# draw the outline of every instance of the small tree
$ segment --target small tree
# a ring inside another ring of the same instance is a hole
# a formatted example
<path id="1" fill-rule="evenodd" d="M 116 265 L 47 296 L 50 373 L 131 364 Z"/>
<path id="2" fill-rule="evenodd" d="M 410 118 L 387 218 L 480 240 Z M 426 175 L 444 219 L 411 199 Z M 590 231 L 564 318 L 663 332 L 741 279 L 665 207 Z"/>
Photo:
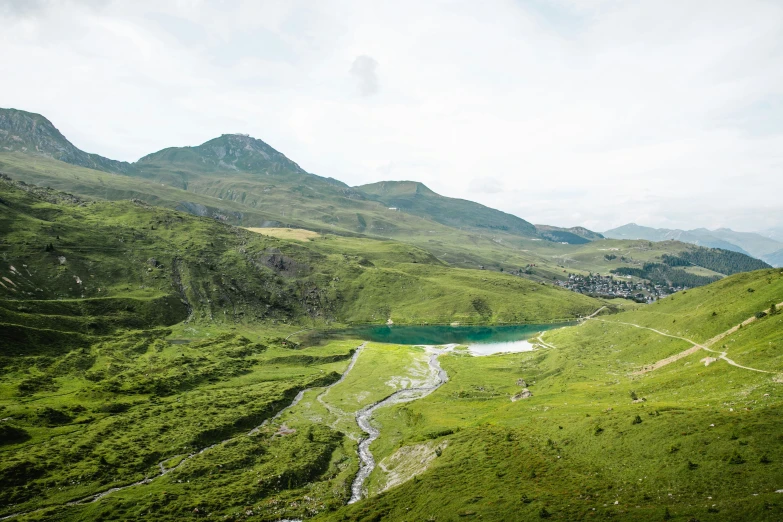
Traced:
<path id="1" fill-rule="evenodd" d="M 775 315 L 779 312 L 778 311 L 776 304 L 772 303 L 770 307 L 769 314 L 770 315 Z"/>

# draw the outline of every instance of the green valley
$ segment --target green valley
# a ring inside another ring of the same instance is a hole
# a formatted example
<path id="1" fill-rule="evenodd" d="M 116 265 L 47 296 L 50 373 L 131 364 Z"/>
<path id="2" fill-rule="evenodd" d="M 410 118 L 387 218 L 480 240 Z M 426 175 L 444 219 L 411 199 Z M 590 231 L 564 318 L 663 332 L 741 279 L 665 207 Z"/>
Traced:
<path id="1" fill-rule="evenodd" d="M 264 142 L 242 135 L 224 135 L 199 146 L 165 149 L 129 164 L 81 152 L 40 115 L 4 110 L 0 112 L 0 500 L 0 520 L 257 520 L 392 521 L 521 520 L 780 520 L 783 515 L 783 438 L 778 427 L 783 399 L 783 272 L 743 253 L 671 241 L 608 239 L 585 228 L 538 225 L 470 201 L 442 197 L 418 182 L 382 182 L 355 187 L 309 173 Z M 429 345 L 376 343 L 361 331 L 414 327 L 432 337 L 467 326 L 486 329 L 484 351 L 446 340 Z M 494 333 L 514 326 L 513 340 Z"/>

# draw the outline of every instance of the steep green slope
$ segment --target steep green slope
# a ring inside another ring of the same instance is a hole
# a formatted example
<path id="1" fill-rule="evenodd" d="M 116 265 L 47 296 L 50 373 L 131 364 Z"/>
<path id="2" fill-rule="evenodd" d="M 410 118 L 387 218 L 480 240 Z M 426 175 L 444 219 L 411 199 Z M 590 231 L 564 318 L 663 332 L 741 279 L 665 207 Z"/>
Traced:
<path id="1" fill-rule="evenodd" d="M 525 237 L 535 237 L 537 234 L 535 226 L 516 216 L 499 211 L 471 201 L 445 197 L 435 193 L 421 183 L 412 181 L 384 181 L 355 187 L 359 191 L 371 195 L 388 207 L 431 219 L 446 226 L 485 231 L 501 231 Z"/>
<path id="2" fill-rule="evenodd" d="M 28 300 L 27 306 L 35 314 L 35 302 L 48 299 L 111 298 L 176 296 L 185 304 L 193 321 L 244 323 L 261 320 L 327 323 L 384 322 L 389 319 L 399 322 L 537 322 L 583 315 L 601 306 L 596 300 L 505 274 L 450 268 L 424 250 L 393 241 L 326 236 L 306 242 L 286 241 L 226 225 L 219 220 L 196 217 L 135 202 L 89 202 L 4 178 L 0 229 L 3 233 L 2 251 L 5 261 L 0 297 Z"/>
<path id="3" fill-rule="evenodd" d="M 783 313 L 765 316 L 734 330 L 730 329 L 775 302 L 783 302 L 783 272 L 766 270 L 739 274 L 636 311 L 592 319 L 581 325 L 547 332 L 535 353 L 476 358 L 457 353 L 440 357 L 450 381 L 424 399 L 379 410 L 375 422 L 383 434 L 371 447 L 377 461 L 385 465 L 370 476 L 370 498 L 317 520 L 460 520 L 466 517 L 501 520 L 612 518 L 622 520 L 779 520 L 783 513 L 779 497 L 783 446 L 777 425 L 783 406 L 783 354 Z M 665 332 L 701 343 L 728 330 L 728 334 L 712 344 L 715 354 Z M 523 379 L 533 396 L 515 401 L 508 400 L 522 389 L 517 380 Z M 671 363 L 640 373 L 662 358 L 672 358 Z M 402 484 L 384 491 L 385 483 L 402 479 Z"/>
<path id="4" fill-rule="evenodd" d="M 369 479 L 370 498 L 345 507 L 357 465 L 355 444 L 332 418 L 337 409 L 365 405 L 406 379 L 422 379 L 421 352 L 397 347 L 362 353 L 346 385 L 325 401 L 321 393 L 345 371 L 358 340 L 302 348 L 284 337 L 305 328 L 333 322 L 538 321 L 583 315 L 600 307 L 599 301 L 503 273 L 451 268 L 427 251 L 396 241 L 323 235 L 300 241 L 283 240 L 232 227 L 214 218 L 197 217 L 136 202 L 94 202 L 2 178 L 0 202 L 1 272 L 0 328 L 14 337 L 0 349 L 0 453 L 0 516 L 30 512 L 18 520 L 59 520 L 225 518 L 356 520 L 460 520 L 467 517 L 501 520 L 549 518 L 567 520 L 598 516 L 629 520 L 666 518 L 778 520 L 783 514 L 776 495 L 783 450 L 779 436 L 782 314 L 766 315 L 732 331 L 733 327 L 783 299 L 783 272 L 771 269 L 733 275 L 711 285 L 681 293 L 635 311 L 593 318 L 580 326 L 548 331 L 532 353 L 470 358 L 462 349 L 440 357 L 450 381 L 425 399 L 378 410 L 381 437 L 372 447 L 379 463 L 409 462 L 411 471 L 395 477 L 397 485 L 379 494 L 392 476 L 379 467 Z M 275 420 L 248 434 L 310 386 L 318 388 L 302 394 L 302 412 Z M 151 481 L 92 502 L 93 496 L 109 488 L 146 480 Z M 511 402 L 525 378 L 533 397 Z M 639 243 L 636 258 L 661 254 Z M 714 353 L 692 346 L 729 333 L 709 345 Z M 649 372 L 659 361 L 685 354 Z M 706 367 L 698 362 L 707 356 L 717 359 Z"/>
<path id="5" fill-rule="evenodd" d="M 454 266 L 511 272 L 536 281 L 551 281 L 564 275 L 557 265 L 583 272 L 594 270 L 595 263 L 581 263 L 582 252 L 598 249 L 586 241 L 600 241 L 600 236 L 577 226 L 571 229 L 532 225 L 520 218 L 468 201 L 439 196 L 417 182 L 383 182 L 351 189 L 339 181 L 310 174 L 265 142 L 240 134 L 227 134 L 195 147 L 169 148 L 147 156 L 132 164 L 116 162 L 85 153 L 72 145 L 43 116 L 11 110 L 0 110 L 4 144 L 0 150 L 0 172 L 43 186 L 49 186 L 86 197 L 109 200 L 136 199 L 152 204 L 247 227 L 294 226 L 327 233 L 399 240 L 424 250 Z M 665 254 L 677 255 L 687 247 L 673 241 L 656 248 Z M 638 263 L 619 260 L 609 265 L 599 262 L 605 272 L 618 266 L 635 268 Z M 689 277 L 692 282 L 708 281 Z"/>

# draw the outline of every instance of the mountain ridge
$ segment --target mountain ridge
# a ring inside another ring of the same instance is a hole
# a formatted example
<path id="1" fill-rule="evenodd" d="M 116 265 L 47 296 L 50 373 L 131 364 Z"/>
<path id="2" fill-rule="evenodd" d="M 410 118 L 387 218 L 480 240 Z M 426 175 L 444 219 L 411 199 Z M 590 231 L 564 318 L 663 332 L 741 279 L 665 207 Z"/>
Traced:
<path id="1" fill-rule="evenodd" d="M 336 205 L 321 205 L 312 217 L 331 225 L 347 223 L 350 201 L 373 201 L 447 226 L 477 230 L 501 231 L 528 237 L 539 237 L 535 227 L 520 217 L 473 202 L 439 195 L 419 182 L 386 181 L 352 188 L 339 180 L 310 173 L 263 141 L 244 134 L 224 134 L 196 146 L 167 148 L 146 155 L 133 163 L 116 162 L 100 156 L 87 154 L 74 146 L 43 116 L 14 109 L 0 109 L 0 129 L 4 129 L 6 151 L 41 155 L 70 164 L 131 177 L 141 177 L 160 184 L 224 199 L 229 199 L 258 206 L 269 200 L 269 194 L 286 192 L 291 195 L 276 201 L 275 210 L 292 203 L 291 197 L 327 201 L 336 198 L 345 212 L 335 216 Z M 361 233 L 371 230 L 380 231 L 383 236 L 395 228 L 386 219 L 373 219 L 370 226 L 359 208 L 352 217 L 356 224 L 350 228 Z M 45 135 L 55 137 L 48 140 L 33 140 L 19 135 L 36 135 L 34 122 L 40 122 Z M 36 147 L 7 145 L 17 141 L 7 136 L 16 136 L 20 143 L 33 143 Z M 185 202 L 180 208 L 188 211 L 194 206 Z M 26 125 L 18 125 L 20 119 L 25 121 Z"/>
<path id="2" fill-rule="evenodd" d="M 126 174 L 131 170 L 133 164 L 109 159 L 99 155 L 85 152 L 75 146 L 45 117 L 39 114 L 16 109 L 0 109 L 0 150 L 11 151 L 16 151 L 45 156 L 72 164 L 103 171 Z"/>
<path id="3" fill-rule="evenodd" d="M 774 266 L 783 266 L 783 243 L 773 238 L 758 233 L 746 232 L 738 232 L 725 227 L 712 230 L 703 227 L 689 230 L 658 228 L 640 226 L 633 222 L 604 232 L 607 237 L 618 239 L 646 239 L 652 241 L 662 241 L 672 239 L 688 243 L 738 252 L 760 259 Z"/>
<path id="4" fill-rule="evenodd" d="M 642 266 L 651 255 L 629 251 L 614 257 L 604 254 L 600 245 L 579 253 L 579 260 L 566 257 L 570 246 L 587 246 L 594 241 L 605 241 L 601 235 L 581 227 L 565 228 L 533 224 L 519 217 L 467 200 L 441 196 L 419 181 L 384 181 L 353 187 L 334 179 L 313 175 L 263 141 L 244 134 L 225 134 L 195 146 L 166 148 L 147 155 L 134 163 L 117 163 L 102 157 L 100 165 L 67 141 L 46 118 L 34 114 L 0 109 L 0 114 L 26 119 L 26 125 L 13 127 L 10 117 L 5 118 L 4 136 L 19 136 L 18 142 L 35 143 L 37 123 L 53 137 L 50 141 L 38 139 L 36 148 L 12 147 L 0 152 L 0 170 L 14 178 L 87 197 L 105 200 L 137 199 L 147 203 L 215 219 L 240 227 L 301 227 L 321 233 L 397 240 L 424 249 L 440 260 L 455 266 L 511 272 L 541 282 L 567 277 L 566 263 L 570 268 L 604 272 L 624 266 Z M 655 260 L 663 254 L 676 256 L 686 250 L 685 243 L 671 243 L 655 249 Z M 59 154 L 62 149 L 73 154 Z M 715 276 L 708 271 L 701 275 Z"/>

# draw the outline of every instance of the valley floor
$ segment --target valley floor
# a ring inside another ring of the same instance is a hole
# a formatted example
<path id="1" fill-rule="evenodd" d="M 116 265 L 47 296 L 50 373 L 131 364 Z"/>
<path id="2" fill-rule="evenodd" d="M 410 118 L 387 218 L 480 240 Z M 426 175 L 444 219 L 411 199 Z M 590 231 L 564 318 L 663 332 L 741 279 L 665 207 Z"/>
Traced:
<path id="1" fill-rule="evenodd" d="M 186 324 L 112 335 L 84 349 L 43 349 L 15 358 L 4 352 L 0 390 L 1 518 L 12 520 L 318 520 L 512 520 L 612 518 L 622 520 L 780 520 L 783 516 L 783 437 L 780 432 L 783 377 L 783 315 L 764 303 L 781 302 L 783 274 L 773 270 L 740 275 L 639 309 L 612 315 L 601 309 L 578 325 L 551 330 L 532 340 L 535 351 L 476 357 L 459 345 L 443 349 L 342 340 L 302 348 L 295 342 L 298 327 L 225 329 Z"/>

